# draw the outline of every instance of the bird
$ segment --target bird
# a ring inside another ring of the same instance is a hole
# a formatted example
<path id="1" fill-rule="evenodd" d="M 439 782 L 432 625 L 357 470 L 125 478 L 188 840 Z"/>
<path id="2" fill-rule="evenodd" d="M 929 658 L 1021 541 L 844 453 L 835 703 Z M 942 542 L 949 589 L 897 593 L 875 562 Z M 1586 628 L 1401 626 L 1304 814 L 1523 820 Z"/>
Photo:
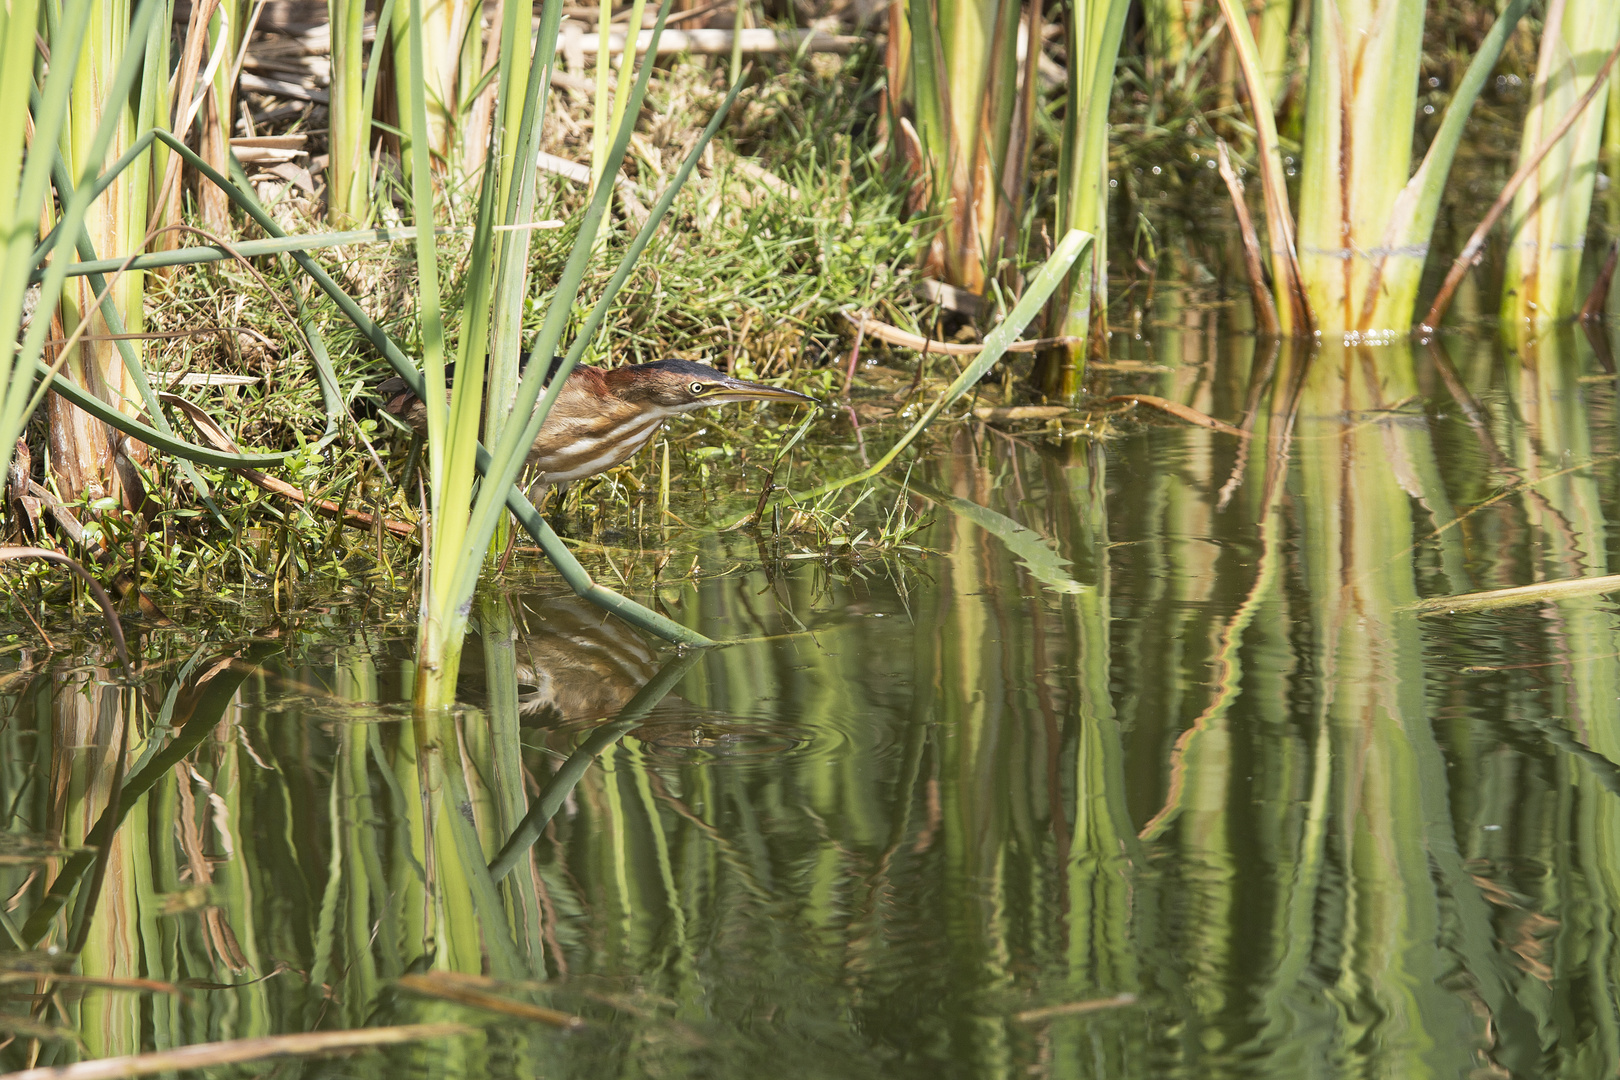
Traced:
<path id="1" fill-rule="evenodd" d="M 559 486 L 603 473 L 627 460 L 655 437 L 670 417 L 704 408 L 736 402 L 760 401 L 819 404 L 815 398 L 793 391 L 731 377 L 711 367 L 686 360 L 671 359 L 607 369 L 581 364 L 573 368 L 526 457 L 538 484 Z M 378 386 L 387 410 L 420 433 L 426 430 L 426 413 L 422 402 L 396 377 Z M 547 381 L 554 377 L 562 359 L 554 357 Z"/>

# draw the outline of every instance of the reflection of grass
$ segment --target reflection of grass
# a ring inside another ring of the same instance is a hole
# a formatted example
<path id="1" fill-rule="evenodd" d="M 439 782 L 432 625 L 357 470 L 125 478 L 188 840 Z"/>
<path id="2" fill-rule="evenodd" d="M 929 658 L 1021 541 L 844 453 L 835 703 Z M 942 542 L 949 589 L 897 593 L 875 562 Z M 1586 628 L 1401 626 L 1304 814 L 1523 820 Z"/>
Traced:
<path id="1" fill-rule="evenodd" d="M 1071 563 L 1056 552 L 1044 537 L 1014 520 L 987 507 L 933 490 L 923 485 L 913 483 L 913 488 L 929 499 L 959 515 L 998 538 L 1033 576 L 1059 593 L 1079 593 L 1086 588 L 1068 573 Z"/>

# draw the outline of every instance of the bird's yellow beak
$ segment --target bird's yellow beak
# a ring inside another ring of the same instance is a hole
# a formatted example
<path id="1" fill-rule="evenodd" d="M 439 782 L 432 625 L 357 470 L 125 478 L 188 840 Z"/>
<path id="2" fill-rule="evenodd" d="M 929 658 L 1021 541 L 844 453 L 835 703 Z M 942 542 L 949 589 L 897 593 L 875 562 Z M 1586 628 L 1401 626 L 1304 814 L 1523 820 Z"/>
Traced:
<path id="1" fill-rule="evenodd" d="M 727 378 L 703 400 L 707 403 L 722 403 L 748 401 L 768 401 L 819 404 L 817 399 L 800 393 L 763 384 L 731 378 Z"/>

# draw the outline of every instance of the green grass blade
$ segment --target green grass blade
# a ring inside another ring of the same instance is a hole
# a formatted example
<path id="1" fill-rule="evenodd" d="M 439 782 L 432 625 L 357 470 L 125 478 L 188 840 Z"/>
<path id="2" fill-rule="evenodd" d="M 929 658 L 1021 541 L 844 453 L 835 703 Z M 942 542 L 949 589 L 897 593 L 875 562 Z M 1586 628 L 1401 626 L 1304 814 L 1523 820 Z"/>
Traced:
<path id="1" fill-rule="evenodd" d="M 538 148 L 540 125 L 556 52 L 556 40 L 561 20 L 561 5 L 555 0 L 544 5 L 534 58 L 502 41 L 502 109 L 506 112 L 499 181 L 505 225 L 525 225 L 532 219 L 536 197 L 537 174 L 532 165 Z M 519 379 L 523 310 L 528 281 L 528 255 L 532 238 L 526 230 L 502 234 L 496 243 L 498 266 L 495 288 L 494 330 L 490 345 L 488 401 L 506 402 L 515 396 Z M 486 445 L 498 445 L 508 416 L 505 409 L 488 409 L 485 432 Z M 528 79 L 521 110 L 513 110 L 506 95 L 521 75 Z M 517 173 L 517 185 L 512 184 L 514 162 L 522 160 L 526 166 Z M 508 7 L 514 7 L 516 0 L 509 0 Z"/>
<path id="2" fill-rule="evenodd" d="M 434 220 L 433 180 L 429 149 L 429 129 L 423 80 L 422 13 L 421 0 L 410 0 L 407 36 L 411 67 L 417 76 L 409 81 L 410 116 L 407 131 L 411 172 L 410 181 L 413 215 L 418 228 L 415 242 L 424 373 L 427 391 L 422 399 L 426 415 L 436 529 L 447 525 L 438 515 L 443 488 L 447 420 L 444 334 L 435 240 L 431 226 Z"/>
<path id="3" fill-rule="evenodd" d="M 396 228 L 378 228 L 243 241 L 231 244 L 231 250 L 213 246 L 186 247 L 140 255 L 133 258 L 107 258 L 71 263 L 65 272 L 67 277 L 112 273 L 127 265 L 135 270 L 209 263 L 234 259 L 233 252 L 247 258 L 361 244 L 415 241 L 416 226 L 405 226 Z M 436 227 L 435 235 L 444 236 L 468 232 L 468 228 Z M 28 276 L 31 284 L 43 279 L 45 271 L 36 269 Z"/>
<path id="4" fill-rule="evenodd" d="M 17 257 L 28 247 L 47 195 L 53 160 L 67 117 L 67 106 L 89 19 L 90 0 L 67 3 L 55 23 L 51 46 L 58 62 L 51 66 L 42 89 L 37 91 L 32 78 L 38 8 L 37 0 L 14 1 L 6 25 L 5 62 L 0 71 L 0 87 L 6 88 L 6 101 L 32 100 L 33 143 L 41 152 L 30 153 L 25 133 L 28 114 L 23 108 L 8 110 L 8 121 L 0 130 L 7 161 L 7 184 L 16 183 L 14 199 L 6 199 L 4 212 L 13 213 L 6 235 L 6 260 L 0 268 L 0 340 L 7 350 L 6 379 L 0 410 L 0 455 L 8 463 L 15 442 L 28 418 L 32 363 L 41 354 L 50 312 L 61 292 L 60 277 L 54 290 L 40 290 L 41 303 L 21 349 L 15 347 L 27 286 L 12 279 L 28 269 Z M 64 219 L 73 211 L 67 206 Z"/>
<path id="5" fill-rule="evenodd" d="M 510 423 L 492 452 L 493 470 L 485 475 L 493 482 L 482 487 L 472 515 L 459 564 L 447 570 L 456 577 L 451 594 L 465 600 L 471 597 L 482 562 L 483 553 L 504 510 L 504 489 L 515 481 L 530 446 L 574 365 L 565 359 L 542 401 L 539 394 L 550 363 L 570 318 L 573 305 L 592 255 L 592 240 L 605 213 L 611 185 L 599 183 L 582 221 L 581 228 L 559 280 L 532 353 L 541 360 L 528 365 L 509 411 L 513 417 L 528 417 L 527 424 Z M 625 115 L 606 161 L 605 175 L 616 174 L 625 155 L 655 65 L 649 63 L 641 66 Z M 671 1 L 663 0 L 653 33 L 651 50 L 655 54 Z"/>

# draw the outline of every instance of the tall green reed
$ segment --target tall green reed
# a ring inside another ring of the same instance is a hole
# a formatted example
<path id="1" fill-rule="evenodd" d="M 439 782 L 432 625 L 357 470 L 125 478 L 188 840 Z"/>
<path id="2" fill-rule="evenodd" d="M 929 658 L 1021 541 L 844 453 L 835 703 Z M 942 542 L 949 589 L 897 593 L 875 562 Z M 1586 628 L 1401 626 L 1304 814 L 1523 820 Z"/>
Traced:
<path id="1" fill-rule="evenodd" d="M 142 80 L 149 22 L 134 23 L 135 6 L 126 0 L 91 6 L 60 141 L 69 174 L 78 178 L 98 175 L 107 157 L 121 155 L 155 119 L 157 101 L 152 86 Z M 134 270 L 113 279 L 108 298 L 124 324 L 115 331 L 101 309 L 100 298 L 87 279 L 75 278 L 61 292 L 60 324 L 65 335 L 88 316 L 87 339 L 64 350 L 63 371 L 78 385 L 131 414 L 138 412 L 135 378 L 122 359 L 123 349 L 108 338 L 112 333 L 140 332 L 143 326 L 144 274 Z M 51 399 L 52 464 L 66 492 L 132 501 L 114 455 L 141 461 L 145 450 L 137 444 L 118 446 L 103 423 L 59 398 Z M 145 158 L 123 172 L 84 210 L 82 239 L 98 251 L 120 252 L 139 250 L 145 243 L 151 170 Z M 50 41 L 73 32 L 65 10 L 58 19 L 48 7 L 46 22 Z M 80 237 L 64 226 L 57 233 L 67 241 L 54 254 L 64 262 Z M 36 154 L 47 160 L 53 144 L 35 138 Z M 166 5 L 155 5 L 147 18 L 158 22 L 167 12 Z M 124 93 L 115 92 L 125 72 Z M 27 101 L 26 91 L 16 102 Z"/>
<path id="2" fill-rule="evenodd" d="M 492 397 L 487 407 L 522 419 L 505 425 L 490 454 L 489 467 L 479 469 L 479 435 L 491 325 L 504 305 L 522 302 L 521 279 L 514 265 L 500 294 L 491 260 L 498 214 L 503 225 L 525 228 L 529 222 L 512 219 L 527 201 L 522 192 L 508 191 L 506 207 L 496 206 L 501 177 L 492 148 L 481 177 L 473 250 L 463 306 L 464 318 L 456 350 L 457 379 L 446 404 L 446 344 L 433 232 L 420 226 L 416 241 L 423 351 L 423 398 L 427 413 L 432 529 L 425 572 L 418 652 L 417 705 L 429 711 L 452 703 L 470 604 L 487 551 L 506 512 L 507 491 L 518 476 L 531 445 L 565 380 L 590 344 L 613 299 L 740 88 L 738 84 L 700 138 L 582 326 L 570 328 L 573 306 L 593 252 L 595 236 L 606 210 L 610 185 L 597 184 L 531 352 L 543 360 L 529 364 L 510 401 Z M 554 57 L 561 6 L 554 0 L 546 6 L 531 65 L 516 150 L 524 186 L 531 185 L 544 98 Z M 413 85 L 411 198 L 419 226 L 432 221 L 435 208 L 429 166 L 423 89 Z M 605 164 L 605 174 L 616 173 L 628 147 L 633 124 L 645 96 L 652 69 L 650 61 L 640 67 Z M 569 328 L 577 335 L 548 387 L 543 384 L 552 357 Z M 420 0 L 413 0 L 409 30 L 413 56 L 421 51 Z M 666 1 L 653 32 L 655 44 L 669 7 Z M 473 495 L 477 470 L 484 474 Z"/>
<path id="3" fill-rule="evenodd" d="M 1014 230 L 1025 194 L 1036 66 L 1041 38 L 1039 5 L 1031 7 L 1028 22 L 1028 53 L 1022 66 L 1017 57 L 1021 7 L 1009 0 L 910 0 L 905 8 L 911 55 L 891 57 L 890 94 L 909 97 L 914 111 L 918 144 L 901 139 L 898 144 L 921 152 L 910 165 L 927 195 L 921 201 L 938 207 L 944 224 L 925 259 L 926 270 L 948 282 L 979 295 L 1018 253 Z"/>
<path id="4" fill-rule="evenodd" d="M 327 183 L 328 218 L 338 227 L 366 224 L 371 214 L 372 119 L 381 67 L 382 52 L 397 0 L 383 0 L 376 22 L 378 29 L 367 58 L 364 39 L 366 3 L 362 0 L 328 0 L 328 21 L 331 43 L 329 94 L 329 161 Z"/>
<path id="5" fill-rule="evenodd" d="M 134 9 L 105 10 L 86 2 L 14 5 L 0 21 L 5 101 L 32 102 L 32 108 L 13 107 L 0 122 L 0 201 L 8 256 L 0 270 L 0 340 L 6 353 L 0 371 L 0 461 L 7 462 L 28 418 L 43 400 L 46 387 L 34 380 L 60 303 L 62 325 L 72 333 L 82 323 L 102 336 L 125 329 L 117 311 L 130 310 L 140 320 L 140 274 L 125 275 L 108 287 L 98 281 L 89 288 L 65 285 L 74 247 L 88 251 L 96 241 L 138 244 L 144 237 L 148 171 L 136 169 L 92 211 L 92 185 L 112 148 L 130 144 L 134 122 L 156 110 L 157 94 L 134 92 L 165 6 L 150 0 Z M 81 491 L 89 483 L 113 485 L 109 437 L 105 428 L 64 408 L 54 461 L 68 468 L 71 491 Z M 66 347 L 57 357 L 85 390 L 131 410 L 133 372 L 121 358 L 130 344 L 101 341 Z M 52 261 L 40 284 L 26 333 L 19 339 L 34 269 L 49 254 Z M 53 61 L 38 84 L 35 47 L 42 14 Z M 37 251 L 33 240 L 42 224 L 54 226 Z M 76 188 L 64 181 L 69 174 L 79 180 Z M 51 200 L 54 180 L 59 203 Z"/>
<path id="6" fill-rule="evenodd" d="M 1457 85 L 1437 133 L 1415 173 L 1410 170 L 1410 150 L 1425 5 L 1419 0 L 1403 0 L 1374 9 L 1342 0 L 1314 0 L 1310 23 L 1311 47 L 1304 119 L 1304 145 L 1297 241 L 1263 59 L 1236 0 L 1221 1 L 1255 119 L 1273 282 L 1283 334 L 1303 334 L 1312 329 L 1363 337 L 1404 333 L 1412 324 L 1417 293 L 1443 191 L 1469 115 L 1511 32 L 1528 7 L 1528 0 L 1509 0 Z"/>
<path id="7" fill-rule="evenodd" d="M 1509 222 L 1510 235 L 1500 311 L 1501 328 L 1510 335 L 1532 334 L 1549 323 L 1572 316 L 1580 309 L 1579 278 L 1604 131 L 1605 99 L 1601 96 L 1587 108 L 1516 194 Z M 1620 37 L 1620 8 L 1603 0 L 1554 0 L 1548 5 L 1528 112 L 1522 130 L 1520 155 L 1526 159 L 1547 139 L 1552 129 L 1591 85 L 1596 73 Z"/>
<path id="8" fill-rule="evenodd" d="M 1070 397 L 1077 391 L 1093 331 L 1092 316 L 1104 317 L 1107 303 L 1108 115 L 1117 58 L 1129 3 L 1125 0 L 1088 0 L 1065 5 L 1065 27 L 1068 61 L 1055 213 L 1057 236 L 1075 228 L 1095 236 L 1090 250 L 1075 266 L 1046 309 L 1047 335 L 1071 339 L 1042 355 L 1033 378 L 1049 397 Z"/>

